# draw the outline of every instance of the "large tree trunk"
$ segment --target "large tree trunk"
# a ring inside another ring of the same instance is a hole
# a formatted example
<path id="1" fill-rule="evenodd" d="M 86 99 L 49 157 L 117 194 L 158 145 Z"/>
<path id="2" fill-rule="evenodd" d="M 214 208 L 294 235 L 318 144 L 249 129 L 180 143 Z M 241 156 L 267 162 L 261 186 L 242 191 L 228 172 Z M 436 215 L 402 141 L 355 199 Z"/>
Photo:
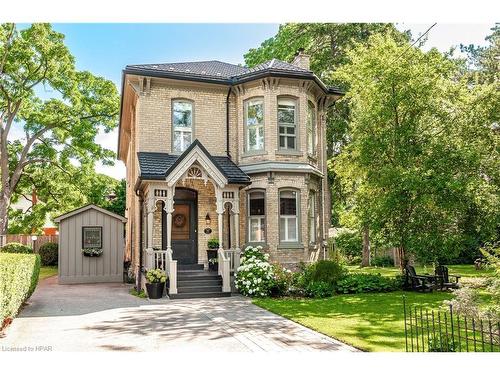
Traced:
<path id="1" fill-rule="evenodd" d="M 8 224 L 8 209 L 10 205 L 10 197 L 7 197 L 4 196 L 0 197 L 0 235 L 3 235 L 7 234 Z"/>
<path id="2" fill-rule="evenodd" d="M 370 266 L 370 248 L 369 229 L 364 227 L 363 232 L 363 241 L 362 260 L 361 267 L 366 267 Z"/>

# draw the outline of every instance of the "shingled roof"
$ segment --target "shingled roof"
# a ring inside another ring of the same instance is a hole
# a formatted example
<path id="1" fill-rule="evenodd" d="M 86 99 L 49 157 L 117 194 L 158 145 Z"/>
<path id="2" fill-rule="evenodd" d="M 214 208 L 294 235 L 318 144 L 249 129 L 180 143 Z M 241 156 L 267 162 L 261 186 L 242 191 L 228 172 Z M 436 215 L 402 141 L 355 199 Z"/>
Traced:
<path id="1" fill-rule="evenodd" d="M 197 146 L 204 152 L 227 179 L 228 183 L 237 184 L 250 184 L 250 177 L 238 167 L 229 157 L 223 156 L 212 156 L 204 147 L 199 140 L 195 140 L 181 155 L 174 155 L 166 153 L 154 152 L 137 152 L 140 170 L 140 178 L 143 180 L 164 180 L 180 161 L 189 153 L 191 149 Z"/>
<path id="2" fill-rule="evenodd" d="M 240 83 L 267 75 L 285 76 L 297 78 L 313 79 L 326 91 L 330 93 L 343 94 L 341 90 L 335 87 L 328 87 L 311 71 L 289 63 L 277 59 L 273 59 L 263 63 L 259 64 L 251 68 L 219 61 L 215 60 L 207 61 L 190 62 L 147 64 L 127 65 L 124 71 L 127 74 L 139 74 L 149 76 L 219 83 L 232 85 Z"/>

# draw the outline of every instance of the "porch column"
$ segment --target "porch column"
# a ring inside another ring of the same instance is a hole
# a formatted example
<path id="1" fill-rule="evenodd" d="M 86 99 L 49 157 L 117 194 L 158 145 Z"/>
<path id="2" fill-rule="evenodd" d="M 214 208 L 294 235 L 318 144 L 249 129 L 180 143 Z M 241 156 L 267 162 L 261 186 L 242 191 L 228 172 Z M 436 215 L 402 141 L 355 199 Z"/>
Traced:
<path id="1" fill-rule="evenodd" d="M 166 213 L 167 227 L 167 251 L 171 251 L 171 241 L 172 219 L 172 213 L 174 210 L 174 197 L 175 187 L 173 186 L 174 187 L 169 187 L 167 193 L 167 198 L 165 201 L 165 205 L 164 209 Z"/>
<path id="2" fill-rule="evenodd" d="M 240 225 L 239 218 L 239 201 L 240 200 L 236 199 L 233 203 L 233 207 L 234 227 L 234 232 L 235 236 L 234 243 L 234 261 L 233 268 L 234 266 L 234 271 L 235 273 L 240 265 L 240 256 L 239 239 L 240 241 L 239 234 Z"/>
<path id="3" fill-rule="evenodd" d="M 149 249 L 153 248 L 153 239 L 154 217 L 154 213 L 156 209 L 156 203 L 154 197 L 149 197 L 147 203 L 146 207 L 147 213 L 147 232 L 146 239 L 145 244 L 146 242 L 146 248 Z"/>

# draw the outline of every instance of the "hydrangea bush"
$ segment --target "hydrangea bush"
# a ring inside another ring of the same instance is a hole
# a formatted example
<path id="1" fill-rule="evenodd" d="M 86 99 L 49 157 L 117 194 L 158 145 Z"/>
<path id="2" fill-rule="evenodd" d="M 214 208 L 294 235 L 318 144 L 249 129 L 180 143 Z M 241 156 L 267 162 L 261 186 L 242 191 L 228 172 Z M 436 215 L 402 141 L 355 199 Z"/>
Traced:
<path id="1" fill-rule="evenodd" d="M 235 285 L 240 293 L 246 296 L 251 296 L 264 297 L 269 295 L 274 283 L 274 276 L 273 267 L 268 261 L 269 255 L 262 252 L 262 246 L 253 247 L 249 246 L 244 251 L 240 259 L 241 263 L 240 267 L 238 267 L 235 279 Z"/>
<path id="2" fill-rule="evenodd" d="M 151 269 L 147 270 L 146 275 L 146 280 L 150 283 L 155 283 L 166 282 L 167 278 L 166 274 L 165 273 L 162 269 Z"/>

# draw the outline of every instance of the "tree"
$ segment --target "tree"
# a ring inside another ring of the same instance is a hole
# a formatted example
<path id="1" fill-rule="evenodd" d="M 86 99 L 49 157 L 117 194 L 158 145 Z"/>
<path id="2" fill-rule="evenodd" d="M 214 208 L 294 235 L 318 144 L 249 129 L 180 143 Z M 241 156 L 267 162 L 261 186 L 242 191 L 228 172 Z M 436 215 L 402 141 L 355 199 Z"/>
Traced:
<path id="1" fill-rule="evenodd" d="M 39 179 L 48 182 L 45 173 L 54 176 L 56 182 L 65 176 L 72 181 L 73 177 L 68 175 L 68 171 L 77 170 L 86 171 L 93 170 L 96 161 L 100 160 L 105 164 L 112 164 L 114 153 L 96 144 L 95 137 L 101 129 L 107 132 L 116 127 L 119 110 L 119 98 L 115 85 L 106 79 L 95 76 L 88 71 L 76 71 L 74 58 L 64 44 L 64 35 L 54 31 L 49 24 L 34 24 L 24 30 L 18 30 L 14 24 L 1 24 L 0 30 L 0 234 L 6 233 L 8 225 L 8 211 L 13 197 L 24 180 Z M 24 139 L 13 139 L 9 136 L 16 127 L 24 134 Z M 41 93 L 42 89 L 53 93 L 52 97 L 46 98 Z M 55 189 L 60 188 L 51 184 Z"/>
<path id="2" fill-rule="evenodd" d="M 448 59 L 434 49 L 426 53 L 388 34 L 371 36 L 365 44 L 358 43 L 348 54 L 350 62 L 337 70 L 334 77 L 348 83 L 350 88 L 346 96 L 351 112 L 350 141 L 333 161 L 334 169 L 346 186 L 355 186 L 352 198 L 356 216 L 374 232 L 383 236 L 389 245 L 411 252 L 424 261 L 448 259 L 462 246 L 464 239 L 460 226 L 471 208 L 478 210 L 477 225 L 484 237 L 495 237 L 500 215 L 500 188 L 499 181 L 500 162 L 498 133 L 492 130 L 491 124 L 498 121 L 500 101 L 498 87 L 494 84 L 485 84 L 471 87 L 459 74 L 461 68 L 458 62 Z"/>
<path id="3" fill-rule="evenodd" d="M 113 189 L 114 197 L 108 200 L 104 207 L 105 208 L 115 213 L 120 215 L 125 216 L 126 200 L 126 180 L 122 179 L 116 183 Z"/>
<path id="4" fill-rule="evenodd" d="M 490 83 L 499 82 L 500 78 L 500 27 L 498 23 L 491 29 L 492 33 L 484 39 L 489 42 L 489 45 L 484 47 L 472 45 L 465 46 L 461 44 L 461 50 L 467 54 L 468 58 L 468 68 L 465 73 L 469 75 L 471 82 Z"/>
<path id="5" fill-rule="evenodd" d="M 265 41 L 257 48 L 249 50 L 245 55 L 245 61 L 248 66 L 253 66 L 274 58 L 286 61 L 292 61 L 296 52 L 301 48 L 311 56 L 311 70 L 328 85 L 335 85 L 344 90 L 348 89 L 348 82 L 335 76 L 333 72 L 350 61 L 347 52 L 358 42 L 366 42 L 371 35 L 379 33 L 391 32 L 402 41 L 409 40 L 409 32 L 400 33 L 391 23 L 305 23 L 301 24 L 289 23 L 280 26 L 277 35 Z M 328 157 L 338 155 L 349 141 L 349 108 L 346 101 L 341 101 L 329 110 L 327 118 L 327 137 L 326 141 Z M 340 216 L 345 207 L 348 192 L 342 190 L 343 186 L 335 174 L 333 168 L 328 168 L 328 174 L 329 184 L 332 189 L 332 225 L 340 226 Z"/>

